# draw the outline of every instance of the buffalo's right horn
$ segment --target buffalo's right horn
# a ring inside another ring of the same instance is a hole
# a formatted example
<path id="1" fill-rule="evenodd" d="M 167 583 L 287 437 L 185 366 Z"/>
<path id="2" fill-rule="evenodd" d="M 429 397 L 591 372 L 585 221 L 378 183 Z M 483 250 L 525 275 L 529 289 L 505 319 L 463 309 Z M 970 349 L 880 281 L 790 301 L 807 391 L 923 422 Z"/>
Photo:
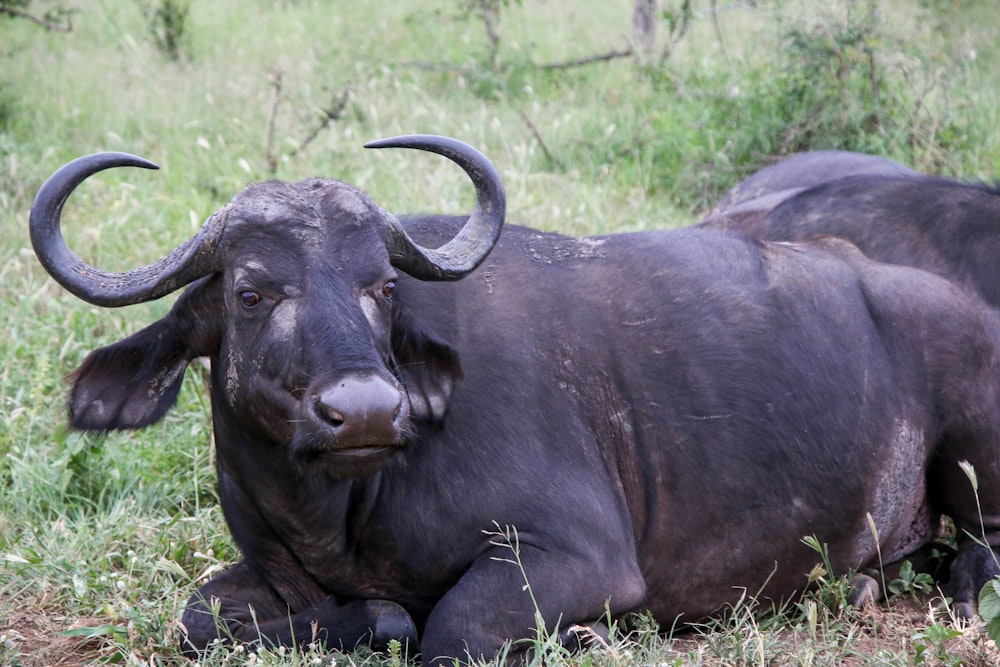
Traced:
<path id="1" fill-rule="evenodd" d="M 160 298 L 213 271 L 214 249 L 221 234 L 223 225 L 217 214 L 210 217 L 195 236 L 182 244 L 164 258 L 149 265 L 118 273 L 101 270 L 84 262 L 65 243 L 61 231 L 61 212 L 66 201 L 75 188 L 93 174 L 112 167 L 129 166 L 158 169 L 157 165 L 140 157 L 120 152 L 101 152 L 78 158 L 58 169 L 42 186 L 36 196 L 30 212 L 30 236 L 36 256 L 49 274 L 66 289 L 84 301 L 104 307 L 123 306 Z"/>
<path id="2" fill-rule="evenodd" d="M 506 197 L 500 177 L 492 163 L 475 148 L 455 139 L 433 135 L 407 135 L 370 142 L 364 145 L 369 148 L 401 147 L 429 151 L 445 156 L 460 166 L 472 180 L 476 193 L 476 203 L 473 213 L 456 236 L 440 248 L 430 249 L 418 244 L 408 236 L 396 219 L 390 219 L 390 256 L 392 264 L 416 278 L 426 280 L 455 280 L 463 277 L 472 271 L 482 262 L 495 246 L 505 219 Z"/>

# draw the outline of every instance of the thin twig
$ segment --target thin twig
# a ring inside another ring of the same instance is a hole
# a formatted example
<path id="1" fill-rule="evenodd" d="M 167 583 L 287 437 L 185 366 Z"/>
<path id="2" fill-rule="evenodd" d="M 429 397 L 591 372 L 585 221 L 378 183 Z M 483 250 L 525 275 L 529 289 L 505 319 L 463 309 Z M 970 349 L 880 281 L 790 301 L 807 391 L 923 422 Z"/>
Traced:
<path id="1" fill-rule="evenodd" d="M 634 55 L 634 50 L 631 46 L 624 49 L 618 50 L 586 57 L 564 62 L 541 64 L 537 66 L 539 69 L 550 70 L 559 70 L 588 65 L 599 62 L 604 62 L 617 59 L 630 57 Z"/>
<path id="2" fill-rule="evenodd" d="M 0 5 L 0 14 L 6 14 L 13 17 L 17 17 L 26 19 L 42 27 L 51 31 L 62 32 L 68 32 L 72 31 L 71 10 L 65 9 L 61 9 L 55 10 L 55 15 L 65 16 L 65 23 L 58 23 L 47 17 L 44 18 L 36 16 L 23 9 L 8 5 Z"/>
<path id="3" fill-rule="evenodd" d="M 631 46 L 623 49 L 567 61 L 534 65 L 539 69 L 546 70 L 557 70 L 568 69 L 611 60 L 630 57 L 634 55 L 634 50 Z M 434 71 L 443 71 L 463 73 L 472 73 L 480 68 L 441 62 L 437 63 L 425 61 L 405 61 L 394 64 L 394 67 L 403 67 Z"/>
<path id="4" fill-rule="evenodd" d="M 391 66 L 396 67 L 412 68 L 433 71 L 466 72 L 471 72 L 472 68 L 465 66 L 448 63 L 438 62 L 438 63 L 423 61 L 404 61 Z"/>
<path id="5" fill-rule="evenodd" d="M 274 93 L 270 116 L 269 115 L 266 143 L 266 157 L 269 173 L 276 174 L 278 159 L 274 151 L 274 139 L 276 118 L 282 95 L 282 86 L 283 72 L 280 68 L 276 68 L 273 72 L 271 82 Z"/>
<path id="6" fill-rule="evenodd" d="M 692 13 L 691 8 L 692 0 L 684 0 L 680 8 L 681 20 L 679 26 L 674 26 L 668 38 L 668 42 L 661 53 L 660 60 L 661 66 L 665 63 L 673 52 L 674 48 L 684 36 L 690 26 Z"/>
<path id="7" fill-rule="evenodd" d="M 717 4 L 717 0 L 711 0 L 711 12 L 713 25 L 720 48 L 720 50 L 727 64 L 730 62 L 725 45 L 718 17 Z"/>
<path id="8" fill-rule="evenodd" d="M 880 90 L 875 55 L 873 50 L 867 48 L 868 52 L 870 82 L 873 99 L 873 112 L 877 130 L 879 134 L 884 135 L 886 134 L 882 121 L 880 97 Z"/>
<path id="9" fill-rule="evenodd" d="M 335 120 L 339 120 L 349 100 L 351 92 L 350 87 L 345 87 L 338 97 L 334 99 L 331 105 L 320 110 L 322 115 L 321 120 L 299 144 L 295 149 L 288 153 L 288 157 L 293 157 L 306 148 L 325 129 Z"/>
<path id="10" fill-rule="evenodd" d="M 537 128 L 527 113 L 522 110 L 519 113 L 523 121 L 531 133 L 538 142 L 539 145 L 549 163 L 562 170 L 564 165 L 551 153 Z"/>
<path id="11" fill-rule="evenodd" d="M 71 32 L 73 29 L 73 19 L 72 10 L 59 8 L 53 11 L 49 15 L 65 17 L 67 23 L 57 23 L 47 16 L 44 17 L 36 16 L 23 9 L 9 5 L 0 4 L 0 14 L 4 14 L 18 18 L 27 19 L 33 23 L 53 32 Z"/>
<path id="12" fill-rule="evenodd" d="M 490 69 L 495 71 L 498 56 L 499 48 L 500 35 L 496 25 L 499 20 L 499 8 L 497 5 L 498 0 L 481 0 L 479 1 L 482 16 L 490 45 Z"/>

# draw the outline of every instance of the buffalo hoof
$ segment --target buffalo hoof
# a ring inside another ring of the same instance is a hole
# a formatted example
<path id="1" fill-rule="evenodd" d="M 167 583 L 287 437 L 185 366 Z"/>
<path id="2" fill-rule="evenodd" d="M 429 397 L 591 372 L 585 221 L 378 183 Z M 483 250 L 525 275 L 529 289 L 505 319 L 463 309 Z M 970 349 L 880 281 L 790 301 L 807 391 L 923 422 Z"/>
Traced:
<path id="1" fill-rule="evenodd" d="M 989 547 L 976 543 L 963 545 L 951 566 L 949 592 L 953 600 L 953 608 L 957 617 L 963 621 L 974 622 L 976 618 L 979 593 L 985 584 L 1000 574 L 1000 564 L 998 564 L 997 556 Z"/>
<path id="2" fill-rule="evenodd" d="M 975 604 L 968 602 L 957 602 L 953 604 L 953 611 L 956 618 L 960 621 L 970 624 L 977 622 L 977 608 Z"/>
<path id="3" fill-rule="evenodd" d="M 372 600 L 367 603 L 375 619 L 371 644 L 372 649 L 378 651 L 384 651 L 389 648 L 390 642 L 398 640 L 404 655 L 415 655 L 418 650 L 418 638 L 415 624 L 406 610 L 397 603 L 385 600 Z"/>
<path id="4" fill-rule="evenodd" d="M 861 610 L 869 608 L 873 606 L 881 599 L 882 595 L 881 587 L 877 579 L 866 574 L 858 573 L 853 576 L 851 580 L 851 591 L 848 597 L 848 602 L 853 608 Z"/>
<path id="5" fill-rule="evenodd" d="M 573 625 L 561 631 L 559 637 L 561 645 L 572 651 L 582 651 L 597 646 L 608 646 L 610 642 L 610 630 L 605 624 L 598 622 L 593 623 Z"/>

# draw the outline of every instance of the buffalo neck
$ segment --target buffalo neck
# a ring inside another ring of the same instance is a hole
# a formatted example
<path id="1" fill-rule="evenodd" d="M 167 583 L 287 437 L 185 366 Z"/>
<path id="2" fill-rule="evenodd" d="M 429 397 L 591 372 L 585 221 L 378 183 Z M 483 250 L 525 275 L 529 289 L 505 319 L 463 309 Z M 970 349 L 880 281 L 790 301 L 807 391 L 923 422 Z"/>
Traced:
<path id="1" fill-rule="evenodd" d="M 260 535 L 272 535 L 301 557 L 309 557 L 303 550 L 332 555 L 347 556 L 351 549 L 347 542 L 349 523 L 358 521 L 357 500 L 368 496 L 363 490 L 377 480 L 378 474 L 362 480 L 335 479 L 329 476 L 299 472 L 288 456 L 288 445 L 241 429 L 226 406 L 215 401 L 214 420 L 220 492 L 236 496 L 232 503 L 223 502 L 223 507 L 227 507 L 226 518 L 234 537 L 244 552 L 252 552 L 254 542 L 262 541 Z M 317 535 L 326 536 L 317 541 Z"/>

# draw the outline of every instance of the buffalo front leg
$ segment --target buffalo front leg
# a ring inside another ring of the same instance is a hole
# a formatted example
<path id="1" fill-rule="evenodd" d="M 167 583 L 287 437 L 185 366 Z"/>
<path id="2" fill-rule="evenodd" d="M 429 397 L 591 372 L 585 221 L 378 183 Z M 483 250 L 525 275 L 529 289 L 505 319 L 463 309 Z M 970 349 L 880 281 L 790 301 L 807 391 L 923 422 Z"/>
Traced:
<path id="1" fill-rule="evenodd" d="M 182 615 L 181 648 L 187 657 L 194 659 L 218 642 L 228 645 L 246 644 L 252 647 L 276 647 L 280 646 L 304 648 L 313 643 L 321 643 L 331 648 L 350 650 L 359 645 L 369 645 L 376 650 L 384 650 L 392 640 L 398 640 L 409 653 L 416 653 L 417 639 L 415 627 L 408 613 L 398 604 L 384 600 L 355 600 L 342 603 L 330 595 L 303 609 L 292 609 L 251 566 L 241 562 L 208 582 L 190 598 Z"/>
<path id="2" fill-rule="evenodd" d="M 434 607 L 425 627 L 420 647 L 422 664 L 441 666 L 495 658 L 509 641 L 513 642 L 506 656 L 509 663 L 525 662 L 532 649 L 532 640 L 539 639 L 538 632 L 555 633 L 558 643 L 571 647 L 585 647 L 595 638 L 606 636 L 607 630 L 598 621 L 608 613 L 617 614 L 636 608 L 645 596 L 645 585 L 636 563 L 631 558 L 593 557 L 526 545 L 522 538 L 516 560 L 505 547 L 492 547 L 478 557 L 471 567 Z"/>

